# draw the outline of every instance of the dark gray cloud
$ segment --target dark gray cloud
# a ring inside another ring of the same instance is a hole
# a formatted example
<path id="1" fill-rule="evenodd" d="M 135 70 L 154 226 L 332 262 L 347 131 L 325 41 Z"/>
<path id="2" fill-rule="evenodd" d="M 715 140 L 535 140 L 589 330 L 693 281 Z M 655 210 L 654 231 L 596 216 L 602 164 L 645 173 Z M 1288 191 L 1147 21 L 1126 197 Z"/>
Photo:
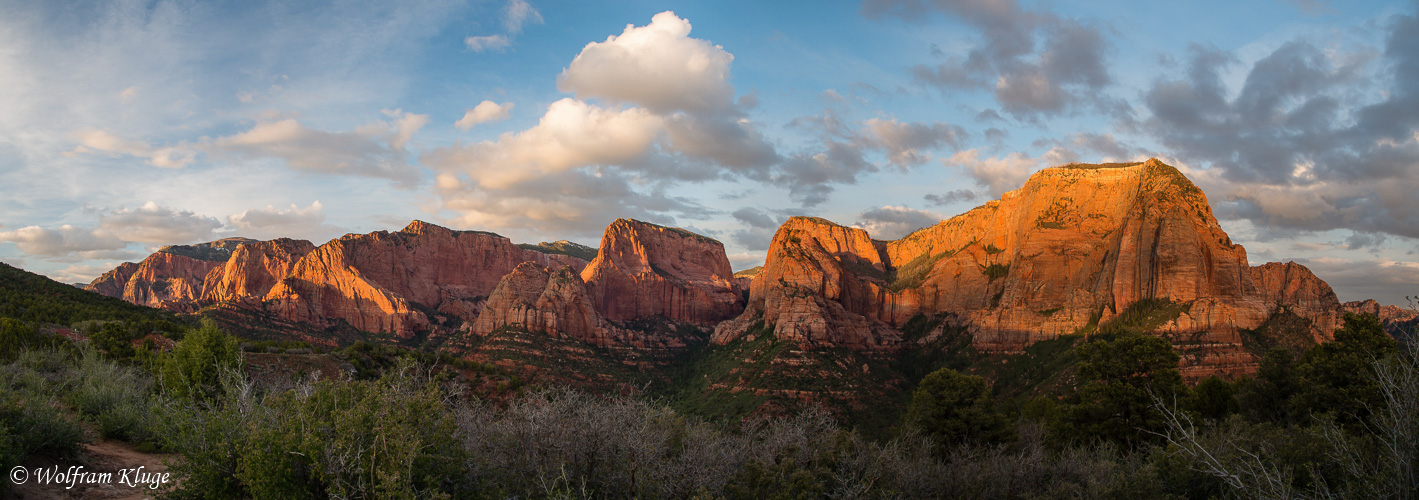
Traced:
<path id="1" fill-rule="evenodd" d="M 733 212 L 731 216 L 748 227 L 733 231 L 730 235 L 730 239 L 751 251 L 758 251 L 767 250 L 777 229 L 788 218 L 781 214 L 775 214 L 751 207 L 743 207 Z"/>
<path id="2" fill-rule="evenodd" d="M 1384 50 L 1361 46 L 1317 46 L 1303 39 L 1285 43 L 1247 68 L 1245 81 L 1235 93 L 1222 81 L 1222 72 L 1238 62 L 1234 55 L 1211 47 L 1191 46 L 1182 78 L 1157 80 L 1142 96 L 1147 113 L 1140 126 L 1174 155 L 1191 165 L 1207 168 L 1189 173 L 1210 193 L 1221 217 L 1251 220 L 1256 226 L 1285 231 L 1349 229 L 1362 236 L 1349 244 L 1365 246 L 1365 240 L 1381 233 L 1419 239 L 1419 148 L 1419 22 L 1414 15 L 1396 15 L 1387 22 Z"/>
<path id="3" fill-rule="evenodd" d="M 1113 83 L 1105 61 L 1109 48 L 1101 28 L 1089 22 L 1059 17 L 1051 13 L 1026 10 L 1013 0 L 988 1 L 972 0 L 868 0 L 862 4 L 862 13 L 869 18 L 893 16 L 912 21 L 926 19 L 931 11 L 939 11 L 960 19 L 980 31 L 981 41 L 965 54 L 948 56 L 945 62 L 934 65 L 917 65 L 910 69 L 917 82 L 951 91 L 994 89 L 995 97 L 1003 110 L 1016 118 L 1033 121 L 1044 115 L 1059 115 L 1084 104 L 1091 104 L 1106 110 L 1119 106 L 1097 92 Z"/>
<path id="4" fill-rule="evenodd" d="M 942 206 L 960 202 L 973 202 L 981 197 L 974 191 L 966 189 L 959 189 L 940 194 L 928 194 L 923 197 L 925 200 L 934 206 Z"/>
<path id="5" fill-rule="evenodd" d="M 1111 134 L 1079 133 L 1060 139 L 1043 139 L 1033 142 L 1032 147 L 1040 148 L 1063 147 L 1074 151 L 1095 153 L 1098 158 L 1106 158 L 1116 160 L 1127 159 L 1138 154 L 1140 150 L 1133 146 L 1118 140 Z"/>
<path id="6" fill-rule="evenodd" d="M 856 184 L 859 175 L 878 171 L 889 165 L 905 170 L 933 159 L 932 151 L 943 149 L 959 151 L 970 136 L 962 127 L 942 122 L 901 122 L 894 118 L 873 118 L 854 123 L 839 116 L 837 112 L 830 109 L 819 115 L 798 117 L 790 121 L 785 127 L 803 130 L 818 136 L 821 144 L 787 158 L 775 167 L 771 182 L 790 191 L 791 198 L 807 208 L 823 203 L 839 184 Z M 873 153 L 881 153 L 886 159 L 885 163 L 874 162 L 867 157 Z"/>
<path id="7" fill-rule="evenodd" d="M 859 214 L 857 222 L 852 225 L 865 230 L 875 239 L 895 240 L 903 237 L 918 229 L 934 225 L 943 219 L 940 215 L 927 211 L 900 206 L 885 206 L 866 210 Z"/>

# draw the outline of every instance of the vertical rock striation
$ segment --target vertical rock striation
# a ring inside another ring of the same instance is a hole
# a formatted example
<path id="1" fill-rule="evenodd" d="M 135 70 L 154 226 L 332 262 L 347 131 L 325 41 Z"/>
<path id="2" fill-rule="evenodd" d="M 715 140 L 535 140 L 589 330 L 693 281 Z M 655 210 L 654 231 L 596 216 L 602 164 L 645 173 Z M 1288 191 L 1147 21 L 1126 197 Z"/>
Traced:
<path id="1" fill-rule="evenodd" d="M 665 227 L 628 219 L 618 219 L 606 228 L 596 257 L 580 274 L 588 286 L 591 299 L 605 319 L 619 322 L 659 315 L 676 322 L 710 325 L 737 315 L 743 310 L 743 298 L 733 278 L 733 274 L 722 244 L 717 241 L 682 229 Z"/>

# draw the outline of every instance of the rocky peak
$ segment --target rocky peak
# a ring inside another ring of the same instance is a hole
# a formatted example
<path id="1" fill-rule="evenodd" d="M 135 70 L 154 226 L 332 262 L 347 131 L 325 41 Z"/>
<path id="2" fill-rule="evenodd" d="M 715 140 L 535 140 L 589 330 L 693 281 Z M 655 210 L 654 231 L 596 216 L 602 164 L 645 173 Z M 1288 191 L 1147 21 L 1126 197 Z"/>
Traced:
<path id="1" fill-rule="evenodd" d="M 608 345 L 613 343 L 608 326 L 596 312 L 586 293 L 585 284 L 574 270 L 566 266 L 551 270 L 530 262 L 520 264 L 504 277 L 488 299 L 487 306 L 472 327 L 474 333 L 486 336 L 505 326 L 519 326 L 531 332 L 540 332 L 559 337 L 567 336 L 598 345 Z"/>
<path id="2" fill-rule="evenodd" d="M 210 273 L 203 287 L 202 298 L 203 302 L 240 302 L 249 305 L 258 305 L 274 286 L 288 277 L 298 261 L 316 248 L 310 241 L 279 238 L 275 240 L 245 243 L 236 248 L 219 272 Z"/>
<path id="3" fill-rule="evenodd" d="M 1074 164 L 1044 169 L 1036 173 L 1021 187 L 968 212 L 894 241 L 874 241 L 866 232 L 814 218 L 794 218 L 782 224 L 771 245 L 764 268 L 753 280 L 749 307 L 744 315 L 716 330 L 715 341 L 726 342 L 744 331 L 758 314 L 781 337 L 866 348 L 892 345 L 893 331 L 918 314 L 954 313 L 972 328 L 977 348 L 1012 351 L 1039 340 L 1077 331 L 1092 321 L 1107 320 L 1143 299 L 1194 305 L 1169 327 L 1179 331 L 1215 335 L 1216 342 L 1233 342 L 1237 327 L 1253 328 L 1266 319 L 1277 304 L 1290 304 L 1306 318 L 1320 319 L 1334 309 L 1333 291 L 1299 265 L 1251 270 L 1243 247 L 1235 245 L 1216 222 L 1204 193 L 1176 169 L 1153 158 L 1144 162 L 1096 165 Z M 1266 278 L 1272 295 L 1260 294 L 1254 275 Z"/>
<path id="4" fill-rule="evenodd" d="M 624 321 L 656 315 L 678 322 L 710 324 L 732 317 L 742 311 L 742 298 L 733 280 L 733 273 L 721 242 L 682 229 L 666 227 L 629 219 L 619 219 L 608 226 L 603 235 L 597 257 L 582 271 L 581 278 L 588 284 L 593 302 L 605 317 L 613 321 Z"/>

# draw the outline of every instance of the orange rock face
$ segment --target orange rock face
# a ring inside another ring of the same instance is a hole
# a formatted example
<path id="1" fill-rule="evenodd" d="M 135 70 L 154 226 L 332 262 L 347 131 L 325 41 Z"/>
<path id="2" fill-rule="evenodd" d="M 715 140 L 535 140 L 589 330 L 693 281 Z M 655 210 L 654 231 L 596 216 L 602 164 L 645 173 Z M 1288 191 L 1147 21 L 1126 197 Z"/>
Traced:
<path id="1" fill-rule="evenodd" d="M 971 325 L 978 348 L 1012 351 L 1034 342 L 1077 331 L 1092 320 L 1106 321 L 1141 299 L 1164 299 L 1193 306 L 1164 330 L 1211 335 L 1199 341 L 1233 344 L 1237 327 L 1252 328 L 1264 321 L 1279 303 L 1309 318 L 1323 319 L 1338 306 L 1328 286 L 1295 263 L 1252 270 L 1242 247 L 1234 244 L 1216 222 L 1205 195 L 1176 169 L 1151 159 L 1140 164 L 1055 167 L 1037 172 L 1023 187 L 968 212 L 895 241 L 872 241 L 866 232 L 811 218 L 791 218 L 776 233 L 763 270 L 753 280 L 748 307 L 741 317 L 718 328 L 714 340 L 723 343 L 743 333 L 755 316 L 775 325 L 777 335 L 809 342 L 822 342 L 864 349 L 892 347 L 895 329 L 917 314 L 956 313 Z M 1265 294 L 1257 279 L 1265 279 Z"/>
<path id="2" fill-rule="evenodd" d="M 203 283 L 208 273 L 221 266 L 221 262 L 202 260 L 174 254 L 160 252 L 152 254 L 136 266 L 124 285 L 122 294 L 117 296 L 131 303 L 183 312 L 190 312 L 197 309 L 197 300 L 201 297 Z M 94 290 L 98 292 L 98 285 L 91 284 Z"/>
<path id="3" fill-rule="evenodd" d="M 274 286 L 289 276 L 298 261 L 316 248 L 310 241 L 281 238 L 276 240 L 248 243 L 239 246 L 223 266 L 209 275 L 209 281 L 204 284 L 202 298 L 203 302 L 240 302 L 249 305 L 254 301 L 258 305 Z"/>
<path id="4" fill-rule="evenodd" d="M 739 314 L 743 309 L 743 297 L 736 283 L 722 244 L 715 240 L 682 230 L 626 219 L 618 219 L 605 230 L 597 257 L 580 273 L 589 288 L 591 299 L 602 316 L 613 321 L 624 321 L 658 315 L 677 322 L 711 325 Z"/>
<path id="5" fill-rule="evenodd" d="M 348 235 L 320 246 L 296 262 L 289 275 L 271 289 L 265 298 L 270 311 L 284 319 L 322 326 L 341 319 L 360 331 L 387 332 L 406 337 L 430 327 L 429 318 L 413 304 L 418 304 L 470 321 L 475 318 L 478 304 L 492 292 L 501 278 L 522 262 L 533 262 L 543 266 L 566 265 L 580 271 L 586 262 L 570 256 L 543 253 L 518 247 L 505 238 L 491 233 L 471 231 L 456 231 L 416 220 L 399 232 L 382 231 L 361 235 Z"/>

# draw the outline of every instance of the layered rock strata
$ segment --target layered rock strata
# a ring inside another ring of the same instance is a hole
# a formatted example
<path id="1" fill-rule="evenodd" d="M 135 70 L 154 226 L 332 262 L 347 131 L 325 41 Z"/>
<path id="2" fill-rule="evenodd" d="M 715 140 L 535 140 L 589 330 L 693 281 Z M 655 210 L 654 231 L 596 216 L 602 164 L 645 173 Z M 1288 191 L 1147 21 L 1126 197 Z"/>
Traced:
<path id="1" fill-rule="evenodd" d="M 977 348 L 1008 351 L 1108 320 L 1145 298 L 1185 305 L 1183 313 L 1160 329 L 1178 334 L 1203 334 L 1198 341 L 1238 346 L 1237 328 L 1255 328 L 1281 305 L 1313 321 L 1322 335 L 1333 322 L 1338 305 L 1329 287 L 1296 263 L 1251 269 L 1244 248 L 1232 243 L 1213 216 L 1205 195 L 1177 170 L 1156 160 L 1133 164 L 1071 165 L 1037 171 L 1023 187 L 966 213 L 894 241 L 875 241 L 864 231 L 813 218 L 795 217 L 781 226 L 772 241 L 764 269 L 754 277 L 745 314 L 718 327 L 713 340 L 723 343 L 737 337 L 757 319 L 775 325 L 775 335 L 811 343 L 847 346 L 856 349 L 890 349 L 899 340 L 894 330 L 916 315 L 953 312 L 970 324 Z"/>
<path id="2" fill-rule="evenodd" d="M 619 219 L 608 226 L 603 234 L 598 255 L 580 274 L 597 309 L 606 319 L 620 322 L 658 315 L 675 322 L 712 325 L 743 312 L 744 303 L 722 244 L 717 241 L 682 229 L 665 227 L 628 219 Z"/>

